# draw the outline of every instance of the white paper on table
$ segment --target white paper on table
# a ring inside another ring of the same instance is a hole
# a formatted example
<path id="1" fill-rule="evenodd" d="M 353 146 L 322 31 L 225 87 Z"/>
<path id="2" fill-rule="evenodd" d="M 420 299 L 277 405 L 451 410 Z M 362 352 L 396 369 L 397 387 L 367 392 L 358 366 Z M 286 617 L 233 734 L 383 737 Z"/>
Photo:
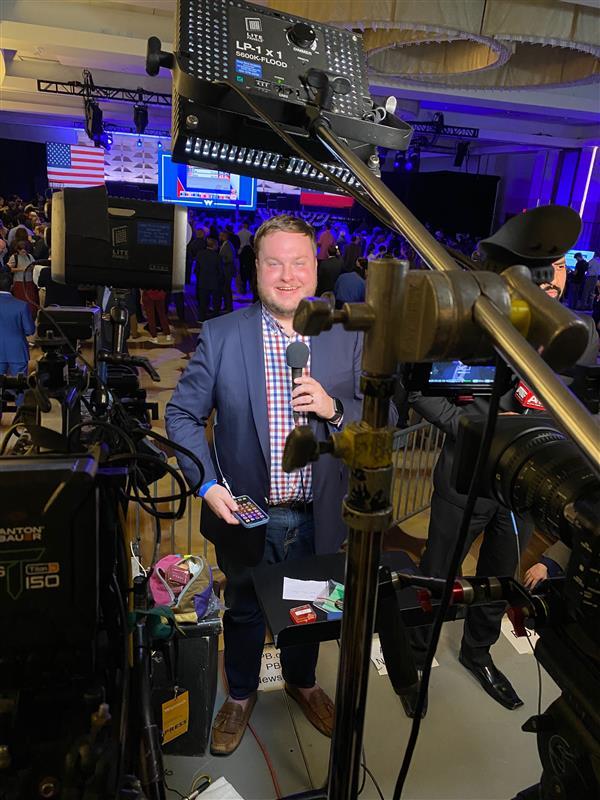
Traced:
<path id="1" fill-rule="evenodd" d="M 388 674 L 384 659 L 380 640 L 378 634 L 374 634 L 373 636 L 371 648 L 371 660 L 376 668 L 380 677 Z M 432 667 L 439 666 L 439 662 L 434 658 L 432 665 Z"/>
<path id="2" fill-rule="evenodd" d="M 328 581 L 322 581 L 300 580 L 284 577 L 283 584 L 283 595 L 282 599 L 298 601 L 311 602 L 315 601 L 319 596 L 328 594 Z"/>
<path id="3" fill-rule="evenodd" d="M 524 654 L 533 655 L 533 650 L 539 638 L 538 634 L 535 631 L 527 629 L 528 637 L 518 637 L 514 631 L 513 625 L 509 618 L 505 615 L 502 620 L 501 627 L 501 631 L 519 654 Z"/>
<path id="4" fill-rule="evenodd" d="M 234 788 L 224 777 L 220 777 L 210 785 L 207 789 L 202 792 L 201 797 L 207 800 L 243 800 L 242 796 Z"/>

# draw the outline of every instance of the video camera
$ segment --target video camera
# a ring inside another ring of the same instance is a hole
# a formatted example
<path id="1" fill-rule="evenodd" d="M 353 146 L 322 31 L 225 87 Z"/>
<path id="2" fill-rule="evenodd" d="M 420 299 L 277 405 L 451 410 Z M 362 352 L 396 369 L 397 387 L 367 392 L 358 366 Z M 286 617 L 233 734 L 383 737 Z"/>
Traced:
<path id="1" fill-rule="evenodd" d="M 597 701 L 600 678 L 600 582 L 600 481 L 597 474 L 573 443 L 546 417 L 500 416 L 482 474 L 480 496 L 494 499 L 521 516 L 531 518 L 538 530 L 562 540 L 572 551 L 564 578 L 550 580 L 533 596 L 512 581 L 501 595 L 513 609 L 512 619 L 523 632 L 525 622 L 541 635 L 535 651 L 536 657 L 563 691 L 560 698 L 541 715 L 530 718 L 523 729 L 537 734 L 543 773 L 540 785 L 517 795 L 520 800 L 560 796 L 571 798 L 596 796 L 600 783 L 600 712 Z M 453 475 L 455 490 L 466 494 L 483 433 L 484 419 L 466 416 L 460 419 Z"/>
<path id="2" fill-rule="evenodd" d="M 144 368 L 155 381 L 160 377 L 147 359 L 126 353 L 126 287 L 175 289 L 184 285 L 187 215 L 184 209 L 136 201 L 108 199 L 104 188 L 58 191 L 52 198 L 52 279 L 76 285 L 109 285 L 116 302 L 104 317 L 99 306 L 39 308 L 36 343 L 44 351 L 31 375 L 0 376 L 0 399 L 7 390 L 25 396 L 0 448 L 0 621 L 4 630 L 0 658 L 0 794 L 8 800 L 57 797 L 142 798 L 162 800 L 165 796 L 159 731 L 155 723 L 149 684 L 151 650 L 173 634 L 173 618 L 150 615 L 147 578 L 131 579 L 131 556 L 138 547 L 128 532 L 125 515 L 133 501 L 154 517 L 156 536 L 151 563 L 157 558 L 161 535 L 160 520 L 181 518 L 194 487 L 187 489 L 178 472 L 167 461 L 165 448 L 179 448 L 151 429 L 145 392 L 140 386 L 136 367 Z M 177 487 L 174 495 L 152 497 L 150 485 L 168 473 Z M 51 410 L 52 399 L 60 403 L 62 420 L 60 432 L 43 426 L 43 415 Z M 108 320 L 112 327 L 112 347 L 102 329 Z M 82 344 L 91 342 L 91 356 L 85 359 Z M 135 604 L 128 602 L 133 587 Z"/>

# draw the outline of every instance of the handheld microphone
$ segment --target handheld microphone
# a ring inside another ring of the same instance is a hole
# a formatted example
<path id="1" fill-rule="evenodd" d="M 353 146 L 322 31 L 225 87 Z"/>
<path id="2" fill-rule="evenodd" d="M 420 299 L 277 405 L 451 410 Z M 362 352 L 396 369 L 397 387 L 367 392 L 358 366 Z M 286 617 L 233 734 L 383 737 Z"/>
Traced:
<path id="1" fill-rule="evenodd" d="M 286 359 L 287 365 L 291 368 L 292 376 L 292 390 L 294 386 L 295 379 L 301 377 L 303 369 L 307 364 L 310 352 L 308 346 L 304 343 L 300 341 L 296 341 L 287 346 L 286 353 Z M 293 411 L 294 422 L 298 422 L 299 418 L 299 412 Z"/>

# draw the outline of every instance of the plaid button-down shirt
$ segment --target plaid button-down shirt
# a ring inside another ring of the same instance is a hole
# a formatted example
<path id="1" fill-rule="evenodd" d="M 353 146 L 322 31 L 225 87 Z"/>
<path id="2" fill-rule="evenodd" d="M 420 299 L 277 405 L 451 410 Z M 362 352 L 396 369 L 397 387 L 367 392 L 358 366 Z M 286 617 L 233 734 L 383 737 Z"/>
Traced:
<path id="1" fill-rule="evenodd" d="M 269 504 L 274 505 L 296 500 L 304 500 L 309 503 L 312 499 L 312 469 L 310 464 L 300 472 L 284 473 L 282 469 L 282 460 L 286 437 L 295 426 L 291 404 L 292 385 L 291 370 L 286 361 L 286 350 L 289 344 L 296 341 L 303 341 L 310 349 L 310 338 L 295 333 L 291 336 L 287 335 L 263 305 L 262 312 L 262 331 L 270 444 L 270 483 Z M 298 425 L 308 425 L 308 414 L 300 414 Z M 310 357 L 303 374 L 310 375 Z"/>

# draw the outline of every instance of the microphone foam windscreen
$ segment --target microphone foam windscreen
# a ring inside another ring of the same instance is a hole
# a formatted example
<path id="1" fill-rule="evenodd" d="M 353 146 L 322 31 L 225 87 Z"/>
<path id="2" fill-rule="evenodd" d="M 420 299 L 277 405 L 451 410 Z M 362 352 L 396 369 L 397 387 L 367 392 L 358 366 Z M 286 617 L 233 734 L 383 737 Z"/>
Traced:
<path id="1" fill-rule="evenodd" d="M 310 351 L 307 345 L 299 340 L 288 345 L 286 352 L 286 357 L 287 365 L 291 368 L 297 368 L 301 369 L 305 367 L 308 361 Z"/>

